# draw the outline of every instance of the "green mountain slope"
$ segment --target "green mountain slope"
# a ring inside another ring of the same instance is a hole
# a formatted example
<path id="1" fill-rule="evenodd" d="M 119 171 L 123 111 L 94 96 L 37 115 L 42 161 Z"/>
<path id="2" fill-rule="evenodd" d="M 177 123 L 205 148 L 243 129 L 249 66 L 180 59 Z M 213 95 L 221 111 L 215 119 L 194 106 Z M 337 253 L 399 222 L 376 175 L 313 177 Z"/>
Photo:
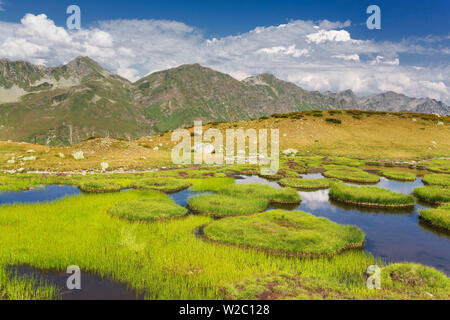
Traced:
<path id="1" fill-rule="evenodd" d="M 93 136 L 108 136 L 117 138 L 132 139 L 167 131 L 180 127 L 192 125 L 194 120 L 202 120 L 206 122 L 247 120 L 269 115 L 314 109 L 334 109 L 353 108 L 382 110 L 380 103 L 387 105 L 390 111 L 403 108 L 425 112 L 429 109 L 433 112 L 447 114 L 449 107 L 430 99 L 400 98 L 393 93 L 359 99 L 350 89 L 340 93 L 306 91 L 292 83 L 280 80 L 269 74 L 264 74 L 239 81 L 230 76 L 199 65 L 185 65 L 172 69 L 154 73 L 133 83 L 104 69 L 89 57 L 79 57 L 64 65 L 51 68 L 31 64 L 27 62 L 0 59 L 0 140 L 11 140 L 53 145 L 69 145 Z"/>

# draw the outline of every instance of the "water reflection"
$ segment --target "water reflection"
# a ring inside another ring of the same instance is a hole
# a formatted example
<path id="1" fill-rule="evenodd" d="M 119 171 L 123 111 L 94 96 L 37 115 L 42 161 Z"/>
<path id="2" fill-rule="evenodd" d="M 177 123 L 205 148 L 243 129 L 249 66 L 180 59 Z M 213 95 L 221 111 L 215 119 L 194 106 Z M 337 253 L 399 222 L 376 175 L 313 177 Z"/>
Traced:
<path id="1" fill-rule="evenodd" d="M 72 196 L 80 194 L 80 190 L 76 187 L 72 186 L 66 186 L 51 185 L 47 186 L 43 186 L 34 190 L 23 191 L 17 192 L 0 192 L 0 205 L 4 204 L 25 203 L 30 203 L 47 202 L 52 201 L 63 198 L 67 196 Z"/>

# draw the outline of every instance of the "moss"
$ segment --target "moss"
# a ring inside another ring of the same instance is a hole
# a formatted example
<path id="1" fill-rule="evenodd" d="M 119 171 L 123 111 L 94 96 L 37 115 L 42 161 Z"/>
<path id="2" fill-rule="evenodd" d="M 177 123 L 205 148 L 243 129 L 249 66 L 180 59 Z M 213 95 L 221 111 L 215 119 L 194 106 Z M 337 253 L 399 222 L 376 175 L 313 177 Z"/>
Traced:
<path id="1" fill-rule="evenodd" d="M 234 197 L 216 194 L 214 195 L 203 195 L 195 197 L 189 199 L 189 208 L 195 212 L 212 216 L 217 218 L 220 217 L 246 215 L 263 211 L 267 208 L 269 202 L 267 199 L 259 198 Z"/>
<path id="2" fill-rule="evenodd" d="M 325 218 L 318 218 L 308 213 L 296 211 L 273 210 L 250 216 L 228 218 L 216 221 L 205 227 L 204 232 L 208 239 L 230 244 L 261 249 L 274 253 L 312 256 L 317 255 L 333 255 L 350 248 L 361 247 L 364 241 L 364 234 L 361 230 L 354 226 L 339 225 Z"/>
<path id="3" fill-rule="evenodd" d="M 331 187 L 329 195 L 332 200 L 364 206 L 383 207 L 407 207 L 414 206 L 415 202 L 414 196 L 406 194 L 397 193 L 386 189 L 375 187 L 357 187 L 340 184 L 336 184 Z"/>

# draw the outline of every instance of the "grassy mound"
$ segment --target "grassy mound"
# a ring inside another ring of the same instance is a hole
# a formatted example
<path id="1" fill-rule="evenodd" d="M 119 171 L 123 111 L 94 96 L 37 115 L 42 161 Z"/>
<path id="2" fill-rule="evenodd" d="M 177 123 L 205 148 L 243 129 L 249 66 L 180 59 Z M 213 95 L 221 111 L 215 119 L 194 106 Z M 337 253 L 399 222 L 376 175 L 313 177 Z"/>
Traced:
<path id="1" fill-rule="evenodd" d="M 155 190 L 165 192 L 175 192 L 180 191 L 186 189 L 190 187 L 190 183 L 188 181 L 176 179 L 168 178 L 147 178 L 138 180 L 133 183 L 133 187 L 138 189 L 147 190 Z"/>
<path id="2" fill-rule="evenodd" d="M 123 202 L 116 205 L 109 209 L 108 211 L 111 215 L 130 220 L 152 221 L 183 216 L 187 213 L 187 209 L 177 205 L 168 197 L 157 197 L 153 198 L 148 198 Z"/>
<path id="3" fill-rule="evenodd" d="M 418 264 L 410 263 L 400 263 L 396 264 L 392 264 L 382 269 L 382 277 L 381 282 L 383 289 L 388 290 L 391 292 L 396 292 L 399 299 L 443 299 L 447 300 L 450 299 L 450 281 L 448 277 L 436 269 Z"/>
<path id="4" fill-rule="evenodd" d="M 277 189 L 267 185 L 255 184 L 244 184 L 240 185 L 234 184 L 222 188 L 218 191 L 222 194 L 238 198 L 242 197 L 261 198 L 267 199 L 271 202 L 282 203 L 299 203 L 301 199 L 296 190 L 291 188 Z"/>
<path id="5" fill-rule="evenodd" d="M 386 189 L 375 187 L 359 187 L 349 186 L 342 184 L 336 184 L 331 187 L 329 195 L 331 199 L 342 202 L 364 206 L 379 207 L 405 207 L 414 206 L 415 202 L 414 196 L 406 194 L 397 193 Z"/>
<path id="6" fill-rule="evenodd" d="M 347 167 L 340 167 L 335 166 L 327 168 L 323 174 L 325 177 L 338 179 L 343 181 L 361 183 L 376 183 L 380 181 L 380 177 L 376 175 L 369 173 L 357 168 Z"/>
<path id="7" fill-rule="evenodd" d="M 279 183 L 281 186 L 301 189 L 310 190 L 326 189 L 330 187 L 333 180 L 327 179 L 312 179 L 292 178 L 287 178 L 280 180 Z"/>
<path id="8" fill-rule="evenodd" d="M 263 211 L 267 208 L 269 201 L 263 198 L 248 198 L 227 196 L 219 194 L 212 195 L 203 195 L 195 197 L 189 199 L 189 208 L 194 211 L 203 214 L 209 215 L 215 217 L 237 216 L 250 214 Z"/>
<path id="9" fill-rule="evenodd" d="M 434 209 L 422 210 L 419 214 L 420 218 L 424 220 L 428 223 L 434 226 L 445 229 L 450 232 L 450 203 L 449 203 Z"/>
<path id="10" fill-rule="evenodd" d="M 297 211 L 273 210 L 250 216 L 233 217 L 215 221 L 204 228 L 205 236 L 211 240 L 236 245 L 261 249 L 276 253 L 311 256 L 318 255 L 331 255 L 336 254 L 343 250 L 351 248 L 362 247 L 365 235 L 361 230 L 354 226 L 339 225 L 324 218 L 318 218 L 308 213 Z"/>
<path id="11" fill-rule="evenodd" d="M 380 173 L 385 177 L 389 179 L 404 181 L 415 181 L 416 177 L 417 176 L 413 173 L 399 171 L 391 170 L 382 170 Z"/>
<path id="12" fill-rule="evenodd" d="M 414 195 L 420 199 L 424 201 L 432 203 L 439 204 L 447 202 L 450 202 L 450 188 L 446 188 L 438 186 L 426 186 L 424 187 L 419 187 L 414 189 Z"/>
<path id="13" fill-rule="evenodd" d="M 433 159 L 435 160 L 421 162 L 420 164 L 425 166 L 428 169 L 432 171 L 440 172 L 450 174 L 450 159 Z"/>
<path id="14" fill-rule="evenodd" d="M 428 174 L 423 177 L 423 182 L 428 185 L 437 185 L 441 186 L 450 187 L 450 174 Z"/>
<path id="15" fill-rule="evenodd" d="M 88 181 L 90 182 L 85 182 L 80 185 L 80 190 L 87 193 L 101 193 L 114 192 L 118 192 L 122 189 L 122 185 L 113 182 L 103 181 Z"/>
<path id="16" fill-rule="evenodd" d="M 222 178 L 218 178 L 196 179 L 190 179 L 189 181 L 192 185 L 192 186 L 191 190 L 195 192 L 216 191 L 220 190 L 222 188 L 227 185 L 234 184 L 234 178 L 228 177 L 220 177 Z"/>

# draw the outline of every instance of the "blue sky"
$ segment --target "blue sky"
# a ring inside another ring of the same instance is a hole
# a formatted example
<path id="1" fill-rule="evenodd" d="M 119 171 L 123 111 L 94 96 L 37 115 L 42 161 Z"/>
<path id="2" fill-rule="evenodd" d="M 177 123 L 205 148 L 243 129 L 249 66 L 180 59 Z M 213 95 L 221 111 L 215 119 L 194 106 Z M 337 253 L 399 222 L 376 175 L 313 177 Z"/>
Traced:
<path id="1" fill-rule="evenodd" d="M 0 56 L 15 60 L 20 59 L 51 66 L 67 62 L 78 55 L 88 55 L 109 69 L 133 81 L 149 73 L 187 63 L 199 63 L 229 74 L 240 80 L 265 71 L 310 90 L 337 91 L 349 88 L 362 95 L 391 90 L 411 95 L 436 98 L 450 103 L 450 28 L 450 0 L 416 1 L 317 0 L 277 1 L 254 0 L 202 1 L 171 0 L 161 1 L 104 1 L 58 1 L 0 0 Z M 82 10 L 82 31 L 72 32 L 65 29 L 66 9 L 69 4 L 77 4 Z M 381 7 L 382 30 L 368 30 L 365 23 L 367 18 L 366 9 L 372 3 Z"/>
<path id="2" fill-rule="evenodd" d="M 425 36 L 429 34 L 445 34 L 449 33 L 450 9 L 450 0 L 432 0 L 428 1 L 410 0 L 381 1 L 377 0 L 343 0 L 339 1 L 323 0 L 318 1 L 310 0 L 281 0 L 275 1 L 257 0 L 219 0 L 195 0 L 191 1 L 181 0 L 142 0 L 128 1 L 120 0 L 110 1 L 102 0 L 90 1 L 80 0 L 76 1 L 24 0 L 3 0 L 4 11 L 0 13 L 0 19 L 4 21 L 17 22 L 27 13 L 45 13 L 58 25 L 64 25 L 66 17 L 65 10 L 69 4 L 78 4 L 82 10 L 84 24 L 91 25 L 100 20 L 125 19 L 161 19 L 176 20 L 201 29 L 207 36 L 218 37 L 246 32 L 257 26 L 265 26 L 276 25 L 293 20 L 318 20 L 343 21 L 350 19 L 354 25 L 353 31 L 355 35 L 360 36 L 366 35 L 371 38 L 389 40 L 397 40 L 411 36 Z M 366 15 L 365 10 L 371 4 L 379 5 L 382 10 L 383 24 L 382 31 L 372 32 L 365 28 Z"/>

